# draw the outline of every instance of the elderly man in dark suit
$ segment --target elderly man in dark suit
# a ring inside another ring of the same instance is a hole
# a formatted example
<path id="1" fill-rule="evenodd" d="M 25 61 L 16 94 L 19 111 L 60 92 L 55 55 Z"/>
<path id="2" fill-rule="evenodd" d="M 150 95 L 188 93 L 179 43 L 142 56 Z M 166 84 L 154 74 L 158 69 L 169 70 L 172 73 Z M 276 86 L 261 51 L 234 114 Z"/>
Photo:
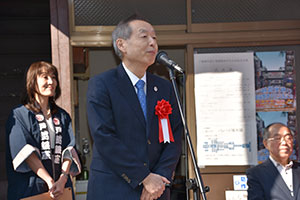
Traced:
<path id="1" fill-rule="evenodd" d="M 114 49 L 117 55 L 121 58 L 122 62 L 118 67 L 96 76 L 89 81 L 87 97 L 87 111 L 90 130 L 94 140 L 90 179 L 89 178 L 87 200 L 101 199 L 108 200 L 135 200 L 170 199 L 169 189 L 164 186 L 170 182 L 181 153 L 181 140 L 182 124 L 172 87 L 170 82 L 147 72 L 147 68 L 154 63 L 158 49 L 155 32 L 151 24 L 135 15 L 118 24 L 112 35 Z"/>
<path id="2" fill-rule="evenodd" d="M 251 200 L 300 200 L 300 194 L 299 190 L 300 184 L 300 167 L 299 163 L 291 161 L 290 157 L 293 151 L 293 134 L 291 130 L 285 125 L 280 123 L 273 123 L 266 128 L 264 134 L 263 138 L 263 142 L 265 146 L 270 152 L 270 156 L 268 160 L 261 164 L 247 170 L 248 184 L 248 199 Z"/>

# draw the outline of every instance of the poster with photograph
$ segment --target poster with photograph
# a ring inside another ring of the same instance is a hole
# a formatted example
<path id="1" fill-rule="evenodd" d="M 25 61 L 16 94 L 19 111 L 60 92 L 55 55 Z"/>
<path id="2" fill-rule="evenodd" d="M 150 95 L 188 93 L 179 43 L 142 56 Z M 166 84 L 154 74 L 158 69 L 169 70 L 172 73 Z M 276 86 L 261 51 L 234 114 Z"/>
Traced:
<path id="1" fill-rule="evenodd" d="M 194 54 L 195 92 L 196 123 L 197 139 L 197 153 L 199 166 L 216 165 L 253 165 L 257 163 L 257 151 L 255 95 L 254 58 L 253 52 L 247 52 L 245 53 L 226 53 Z"/>
<path id="2" fill-rule="evenodd" d="M 265 127 L 274 122 L 280 122 L 287 125 L 297 135 L 296 126 L 296 99 L 295 68 L 295 55 L 293 51 L 273 51 L 269 52 L 254 52 L 255 75 L 256 113 L 258 152 L 258 163 L 261 163 L 267 159 L 269 155 L 268 150 L 264 148 L 262 136 Z M 294 150 L 292 155 L 292 159 L 298 160 L 297 150 L 298 146 L 295 139 L 294 144 Z"/>

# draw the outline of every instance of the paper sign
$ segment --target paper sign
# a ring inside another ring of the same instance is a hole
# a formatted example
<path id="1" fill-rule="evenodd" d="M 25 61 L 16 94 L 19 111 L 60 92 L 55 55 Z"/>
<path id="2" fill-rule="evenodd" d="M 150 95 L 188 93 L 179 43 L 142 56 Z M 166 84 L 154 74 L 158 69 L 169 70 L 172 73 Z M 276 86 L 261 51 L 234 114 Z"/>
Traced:
<path id="1" fill-rule="evenodd" d="M 235 175 L 234 174 L 233 179 L 234 190 L 247 190 L 248 188 L 247 183 L 247 179 L 246 175 Z"/>

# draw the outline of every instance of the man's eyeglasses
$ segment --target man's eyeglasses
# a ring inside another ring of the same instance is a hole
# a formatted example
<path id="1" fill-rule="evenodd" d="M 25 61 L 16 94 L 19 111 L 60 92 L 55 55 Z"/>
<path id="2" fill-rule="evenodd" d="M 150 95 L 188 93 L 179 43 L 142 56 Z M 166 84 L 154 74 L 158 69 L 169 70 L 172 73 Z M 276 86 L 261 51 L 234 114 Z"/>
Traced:
<path id="1" fill-rule="evenodd" d="M 291 134 L 287 134 L 281 137 L 280 135 L 279 135 L 269 138 L 268 140 L 272 141 L 281 142 L 283 141 L 283 138 L 286 142 L 290 142 L 293 141 L 293 135 Z"/>

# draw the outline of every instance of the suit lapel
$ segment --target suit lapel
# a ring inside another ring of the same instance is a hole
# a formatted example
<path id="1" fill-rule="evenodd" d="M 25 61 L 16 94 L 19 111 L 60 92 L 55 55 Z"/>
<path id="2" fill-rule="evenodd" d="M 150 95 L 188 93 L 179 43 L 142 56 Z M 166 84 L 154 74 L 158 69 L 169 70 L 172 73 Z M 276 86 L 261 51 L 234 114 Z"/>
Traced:
<path id="1" fill-rule="evenodd" d="M 146 122 L 136 93 L 131 81 L 130 80 L 124 69 L 122 65 L 120 64 L 117 69 L 118 73 L 118 77 L 117 86 L 120 92 L 132 109 L 133 111 L 144 126 L 145 128 L 146 126 Z"/>
<path id="2" fill-rule="evenodd" d="M 294 161 L 292 169 L 293 170 L 292 174 L 293 172 L 293 190 L 295 199 L 297 199 L 297 197 L 300 185 L 299 180 L 300 182 L 300 168 L 299 163 L 298 163 Z"/>
<path id="3" fill-rule="evenodd" d="M 156 85 L 152 79 L 153 77 L 152 78 L 151 74 L 147 73 L 147 119 L 149 119 L 149 122 L 151 122 L 151 121 L 154 116 L 153 113 L 154 115 L 155 106 L 157 103 L 158 86 Z M 152 123 L 148 123 L 150 124 Z"/>
<path id="4" fill-rule="evenodd" d="M 149 136 L 149 133 L 148 133 L 151 128 L 150 127 L 152 126 L 152 122 L 154 119 L 156 115 L 155 114 L 155 107 L 157 103 L 159 90 L 159 86 L 155 82 L 153 79 L 153 75 L 147 73 L 147 136 Z"/>
<path id="5" fill-rule="evenodd" d="M 282 177 L 279 172 L 270 159 L 269 158 L 266 162 L 266 166 L 267 168 L 266 173 L 268 173 L 271 178 L 270 180 L 266 180 L 268 181 L 272 180 L 276 186 L 276 188 L 279 188 L 286 196 L 287 197 L 291 197 L 291 195 L 290 191 Z"/>

